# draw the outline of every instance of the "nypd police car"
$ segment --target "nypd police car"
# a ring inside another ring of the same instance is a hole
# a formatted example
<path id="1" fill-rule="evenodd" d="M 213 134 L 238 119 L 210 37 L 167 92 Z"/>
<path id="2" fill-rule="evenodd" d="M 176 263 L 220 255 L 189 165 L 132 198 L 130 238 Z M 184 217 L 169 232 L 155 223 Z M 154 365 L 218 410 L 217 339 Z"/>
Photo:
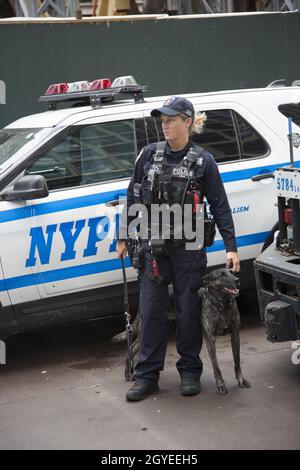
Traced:
<path id="1" fill-rule="evenodd" d="M 49 111 L 19 119 L 0 131 L 0 337 L 4 338 L 11 333 L 64 323 L 122 314 L 123 281 L 121 263 L 116 254 L 116 236 L 123 202 L 136 157 L 142 148 L 149 143 L 164 139 L 159 123 L 149 115 L 152 109 L 160 105 L 167 97 L 143 98 L 143 89 L 130 77 L 120 77 L 111 84 L 107 78 L 88 82 L 53 84 L 40 99 L 48 105 Z M 269 239 L 277 219 L 273 190 L 273 171 L 289 162 L 287 139 L 287 116 L 292 115 L 296 132 L 300 131 L 300 88 L 295 86 L 204 93 L 183 95 L 193 102 L 196 111 L 206 112 L 207 120 L 203 131 L 195 141 L 213 154 L 225 185 L 235 224 L 241 267 L 242 285 L 250 286 L 254 281 L 252 263 Z M 225 263 L 224 245 L 218 233 L 214 245 L 207 250 L 209 265 L 215 266 Z M 138 290 L 135 271 L 126 258 L 127 275 L 131 307 L 136 308 Z M 300 148 L 295 151 L 296 166 L 300 160 Z M 61 101 L 70 106 L 60 110 Z"/>

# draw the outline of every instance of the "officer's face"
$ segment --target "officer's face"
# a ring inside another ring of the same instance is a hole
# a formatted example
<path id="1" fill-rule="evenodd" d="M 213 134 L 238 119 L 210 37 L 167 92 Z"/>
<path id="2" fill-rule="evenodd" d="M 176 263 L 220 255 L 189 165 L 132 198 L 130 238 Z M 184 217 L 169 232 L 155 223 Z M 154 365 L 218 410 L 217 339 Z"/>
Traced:
<path id="1" fill-rule="evenodd" d="M 183 141 L 187 141 L 189 134 L 189 129 L 193 119 L 189 118 L 185 119 L 179 115 L 173 116 L 169 116 L 161 113 L 161 119 L 162 127 L 165 139 L 169 142 Z"/>

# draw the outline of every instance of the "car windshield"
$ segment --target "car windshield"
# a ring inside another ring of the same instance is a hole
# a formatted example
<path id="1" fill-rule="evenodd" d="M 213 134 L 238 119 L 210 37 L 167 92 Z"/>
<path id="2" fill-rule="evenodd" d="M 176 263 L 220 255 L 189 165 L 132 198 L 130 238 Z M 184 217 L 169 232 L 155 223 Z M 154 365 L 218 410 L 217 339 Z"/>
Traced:
<path id="1" fill-rule="evenodd" d="M 6 129 L 0 130 L 0 167 L 17 152 L 31 141 L 34 141 L 41 129 L 36 128 L 34 129 Z"/>

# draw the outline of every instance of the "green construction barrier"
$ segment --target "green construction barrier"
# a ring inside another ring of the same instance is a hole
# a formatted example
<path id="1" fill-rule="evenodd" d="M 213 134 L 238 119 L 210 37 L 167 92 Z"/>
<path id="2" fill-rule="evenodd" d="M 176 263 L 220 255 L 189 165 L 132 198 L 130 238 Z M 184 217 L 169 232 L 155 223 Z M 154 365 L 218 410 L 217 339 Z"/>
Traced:
<path id="1" fill-rule="evenodd" d="M 300 38 L 300 12 L 285 12 L 226 15 L 209 15 L 182 17 L 166 17 L 146 19 L 117 19 L 106 21 L 98 19 L 51 21 L 0 21 L 0 128 L 20 117 L 45 110 L 46 106 L 36 101 L 51 83 L 68 82 L 106 77 L 113 78 L 123 75 L 134 75 L 139 83 L 149 85 L 149 96 L 243 88 L 262 87 L 277 79 L 285 79 L 288 86 L 294 79 L 300 79 Z"/>

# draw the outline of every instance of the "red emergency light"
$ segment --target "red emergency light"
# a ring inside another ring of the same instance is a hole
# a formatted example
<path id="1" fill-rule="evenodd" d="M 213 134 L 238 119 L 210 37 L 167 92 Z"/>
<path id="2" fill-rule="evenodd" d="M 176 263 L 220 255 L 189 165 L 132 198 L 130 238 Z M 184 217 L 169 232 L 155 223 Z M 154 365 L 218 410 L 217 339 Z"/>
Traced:
<path id="1" fill-rule="evenodd" d="M 53 84 L 49 86 L 45 94 L 48 95 L 60 94 L 67 93 L 69 88 L 68 84 L 66 83 L 61 83 L 57 84 Z"/>
<path id="2" fill-rule="evenodd" d="M 100 90 L 110 88 L 112 85 L 110 79 L 106 78 L 102 79 L 97 79 L 92 82 L 90 86 L 89 90 L 92 91 Z"/>

